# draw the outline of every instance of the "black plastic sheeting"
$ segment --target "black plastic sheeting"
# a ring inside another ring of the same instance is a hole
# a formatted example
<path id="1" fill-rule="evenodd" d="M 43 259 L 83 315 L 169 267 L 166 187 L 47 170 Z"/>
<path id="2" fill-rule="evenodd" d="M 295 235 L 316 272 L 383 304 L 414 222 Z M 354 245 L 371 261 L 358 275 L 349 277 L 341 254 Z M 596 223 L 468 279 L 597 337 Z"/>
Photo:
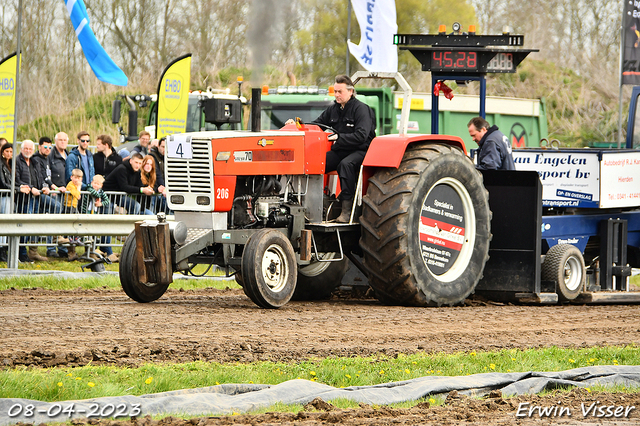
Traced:
<path id="1" fill-rule="evenodd" d="M 592 366 L 557 372 L 487 373 L 456 377 L 428 376 L 405 381 L 358 387 L 336 388 L 320 383 L 300 379 L 292 380 L 276 385 L 242 384 L 228 384 L 138 396 L 105 397 L 86 400 L 49 402 L 12 398 L 0 398 L 0 426 L 10 425 L 19 422 L 30 423 L 63 422 L 70 418 L 127 416 L 162 415 L 192 416 L 222 414 L 243 413 L 270 406 L 276 403 L 293 404 L 305 404 L 318 397 L 326 401 L 337 399 L 346 399 L 369 404 L 382 405 L 414 400 L 446 393 L 455 390 L 466 395 L 480 397 L 496 389 L 500 389 L 504 397 L 525 394 L 534 394 L 546 390 L 561 388 L 622 385 L 628 388 L 640 388 L 640 366 Z"/>

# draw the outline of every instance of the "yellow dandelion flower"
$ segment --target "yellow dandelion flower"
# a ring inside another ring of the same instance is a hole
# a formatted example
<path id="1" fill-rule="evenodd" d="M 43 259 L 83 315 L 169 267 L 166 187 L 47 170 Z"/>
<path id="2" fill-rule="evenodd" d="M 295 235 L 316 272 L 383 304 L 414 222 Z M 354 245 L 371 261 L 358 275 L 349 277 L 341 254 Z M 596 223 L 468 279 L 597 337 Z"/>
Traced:
<path id="1" fill-rule="evenodd" d="M 594 363 L 596 360 L 596 358 L 590 358 L 589 362 Z"/>
<path id="2" fill-rule="evenodd" d="M 232 415 L 235 416 L 239 415 L 241 414 L 237 412 L 233 412 Z"/>
<path id="3" fill-rule="evenodd" d="M 73 377 L 72 373 L 69 373 L 65 376 L 69 377 Z"/>
<path id="4" fill-rule="evenodd" d="M 81 377 L 77 377 L 74 379 L 78 380 L 82 380 L 82 378 Z"/>
<path id="5" fill-rule="evenodd" d="M 511 358 L 512 361 L 516 361 L 516 358 Z"/>
<path id="6" fill-rule="evenodd" d="M 153 380 L 153 377 L 148 377 L 145 381 L 146 384 L 151 384 Z"/>
<path id="7" fill-rule="evenodd" d="M 249 384 L 253 384 L 254 382 L 253 381 L 249 381 Z"/>
<path id="8" fill-rule="evenodd" d="M 417 362 L 415 361 L 412 362 L 413 365 L 417 365 Z"/>
<path id="9" fill-rule="evenodd" d="M 316 376 L 316 372 L 314 371 L 310 371 L 309 375 L 310 374 L 312 376 Z"/>
<path id="10" fill-rule="evenodd" d="M 614 364 L 618 364 L 618 360 L 614 359 L 613 362 Z"/>
<path id="11" fill-rule="evenodd" d="M 345 374 L 345 377 L 349 379 L 351 379 L 351 375 L 347 374 Z"/>
<path id="12" fill-rule="evenodd" d="M 567 360 L 571 363 L 575 363 L 575 360 L 571 359 Z"/>
<path id="13" fill-rule="evenodd" d="M 584 388 L 588 391 L 587 392 L 591 393 L 589 392 L 591 392 L 590 388 L 586 387 L 588 388 Z"/>
<path id="14" fill-rule="evenodd" d="M 473 351 L 468 355 L 472 356 L 476 356 L 477 355 L 475 351 Z"/>
<path id="15" fill-rule="evenodd" d="M 496 366 L 496 365 L 492 363 L 489 365 L 490 369 L 495 370 Z"/>
<path id="16" fill-rule="evenodd" d="M 429 402 L 430 404 L 434 404 L 436 402 L 435 399 L 431 398 L 430 397 Z"/>
<path id="17" fill-rule="evenodd" d="M 380 370 L 379 374 L 382 375 L 386 374 L 385 373 L 384 370 Z"/>
<path id="18" fill-rule="evenodd" d="M 57 385 L 58 387 L 62 387 L 63 385 L 63 383 L 62 382 L 58 382 Z"/>
<path id="19" fill-rule="evenodd" d="M 404 370 L 406 374 L 410 374 L 410 370 L 408 369 L 406 369 Z"/>
<path id="20" fill-rule="evenodd" d="M 92 382 L 88 382 L 87 384 L 89 387 L 93 387 L 96 385 Z"/>
<path id="21" fill-rule="evenodd" d="M 356 374 L 356 377 L 360 377 L 360 374 Z"/>
<path id="22" fill-rule="evenodd" d="M 219 385 L 221 384 L 217 381 L 216 380 L 215 385 Z"/>

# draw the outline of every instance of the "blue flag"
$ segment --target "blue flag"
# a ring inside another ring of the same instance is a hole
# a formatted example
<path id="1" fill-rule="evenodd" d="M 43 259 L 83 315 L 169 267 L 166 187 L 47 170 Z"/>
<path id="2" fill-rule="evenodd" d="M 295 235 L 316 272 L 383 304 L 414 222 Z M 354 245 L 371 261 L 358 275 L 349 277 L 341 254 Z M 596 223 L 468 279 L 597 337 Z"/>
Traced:
<path id="1" fill-rule="evenodd" d="M 65 0 L 67 11 L 85 56 L 96 77 L 101 81 L 115 85 L 122 86 L 127 86 L 128 82 L 128 78 L 124 73 L 112 60 L 98 41 L 89 26 L 89 18 L 83 0 Z"/>

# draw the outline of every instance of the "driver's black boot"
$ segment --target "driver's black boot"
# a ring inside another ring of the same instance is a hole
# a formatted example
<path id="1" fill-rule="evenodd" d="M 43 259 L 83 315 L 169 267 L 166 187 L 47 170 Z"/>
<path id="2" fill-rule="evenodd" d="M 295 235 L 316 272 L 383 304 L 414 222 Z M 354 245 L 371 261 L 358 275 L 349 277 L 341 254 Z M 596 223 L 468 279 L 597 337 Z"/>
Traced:
<path id="1" fill-rule="evenodd" d="M 353 206 L 353 199 L 349 199 L 351 200 L 343 200 L 341 204 L 342 204 L 342 208 L 340 216 L 336 219 L 336 222 L 341 223 L 348 223 L 350 220 L 351 213 Z"/>

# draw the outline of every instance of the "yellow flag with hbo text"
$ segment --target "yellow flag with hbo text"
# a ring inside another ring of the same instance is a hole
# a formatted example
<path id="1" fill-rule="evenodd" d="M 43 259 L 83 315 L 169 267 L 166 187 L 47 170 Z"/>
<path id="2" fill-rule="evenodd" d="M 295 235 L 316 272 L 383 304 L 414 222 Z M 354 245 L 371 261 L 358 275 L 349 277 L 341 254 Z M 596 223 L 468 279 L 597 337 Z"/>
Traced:
<path id="1" fill-rule="evenodd" d="M 3 59 L 0 63 L 0 137 L 6 138 L 9 142 L 13 143 L 15 114 L 15 100 L 16 78 L 16 55 L 15 53 Z"/>
<path id="2" fill-rule="evenodd" d="M 158 88 L 158 110 L 156 126 L 156 138 L 160 139 L 164 136 L 179 133 L 184 133 L 186 129 L 189 96 L 190 78 L 191 54 L 187 54 L 175 60 L 169 65 L 165 69 L 160 80 Z"/>

